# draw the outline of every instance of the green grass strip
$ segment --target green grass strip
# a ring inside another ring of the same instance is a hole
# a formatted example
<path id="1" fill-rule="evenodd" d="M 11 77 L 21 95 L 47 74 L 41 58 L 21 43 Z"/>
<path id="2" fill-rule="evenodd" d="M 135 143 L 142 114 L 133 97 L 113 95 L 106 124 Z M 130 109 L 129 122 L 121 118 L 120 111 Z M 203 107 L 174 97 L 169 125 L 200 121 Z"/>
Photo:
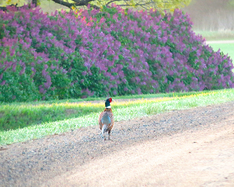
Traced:
<path id="1" fill-rule="evenodd" d="M 234 101 L 234 89 L 227 89 L 227 90 L 204 92 L 199 92 L 195 94 L 191 94 L 187 96 L 184 96 L 149 100 L 138 100 L 131 102 L 116 102 L 112 104 L 113 112 L 114 110 L 115 121 L 119 121 L 137 118 L 138 117 L 151 115 L 160 113 L 172 110 L 177 110 L 186 109 L 194 107 L 204 106 L 208 105 L 221 103 L 229 101 Z M 43 137 L 47 135 L 57 134 L 82 127 L 92 126 L 98 124 L 98 117 L 100 113 L 103 109 L 103 103 L 90 103 L 86 104 L 82 103 L 79 106 L 85 111 L 86 109 L 87 114 L 79 117 L 51 122 L 42 123 L 37 125 L 12 130 L 4 131 L 0 131 L 0 145 L 3 145 L 35 139 Z M 74 103 L 64 103 L 63 106 L 75 107 Z M 59 104 L 55 104 L 51 106 L 59 108 Z M 87 111 L 95 111 L 93 112 L 87 112 Z"/>
<path id="2" fill-rule="evenodd" d="M 6 104 L 4 103 L 0 104 L 0 131 L 14 130 L 31 126 L 42 124 L 48 122 L 53 122 L 61 120 L 82 117 L 89 114 L 98 112 L 103 109 L 104 103 L 105 98 L 88 98 L 86 99 L 73 99 L 69 100 L 49 101 L 36 102 L 22 103 L 14 103 Z M 157 94 L 137 95 L 117 97 L 114 97 L 114 99 L 129 99 L 150 98 L 157 98 L 172 97 L 176 96 L 181 97 L 187 95 L 197 94 L 197 92 L 186 92 L 182 93 L 177 93 Z M 93 100 L 103 102 L 99 104 L 95 104 L 91 105 L 86 102 L 91 103 Z M 121 105 L 115 107 L 123 107 Z M 204 93 L 210 93 L 208 92 L 201 92 Z M 127 105 L 131 105 L 130 103 Z"/>

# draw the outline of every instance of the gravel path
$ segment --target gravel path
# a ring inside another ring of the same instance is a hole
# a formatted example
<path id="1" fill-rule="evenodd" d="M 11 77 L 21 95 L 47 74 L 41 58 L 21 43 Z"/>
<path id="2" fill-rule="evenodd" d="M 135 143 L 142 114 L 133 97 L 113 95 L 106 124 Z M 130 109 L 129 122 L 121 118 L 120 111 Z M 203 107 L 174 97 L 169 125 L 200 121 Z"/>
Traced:
<path id="1" fill-rule="evenodd" d="M 67 172 L 71 171 L 76 167 L 82 167 L 87 164 L 103 158 L 106 156 L 115 154 L 130 147 L 139 145 L 150 140 L 160 140 L 161 138 L 170 136 L 178 133 L 190 131 L 196 131 L 204 127 L 208 127 L 233 116 L 234 112 L 234 102 L 229 102 L 229 103 L 178 111 L 173 111 L 148 117 L 144 117 L 132 120 L 114 123 L 115 124 L 112 134 L 112 141 L 103 142 L 100 136 L 98 126 L 83 128 L 62 134 L 58 135 L 50 136 L 40 139 L 9 145 L 1 149 L 0 154 L 0 186 L 40 186 L 42 185 L 47 186 L 51 185 L 47 181 Z"/>
<path id="2" fill-rule="evenodd" d="M 106 155 L 102 158 L 93 160 L 81 166 L 78 166 L 72 170 L 54 178 L 46 182 L 42 187 L 47 186 L 55 187 L 60 186 L 66 187 L 77 186 L 91 186 L 114 187 L 119 186 L 124 187 L 129 186 L 140 187 L 144 186 L 151 187 L 181 187 L 216 186 L 234 187 L 234 161 L 233 157 L 234 153 L 234 116 L 233 116 L 213 125 L 200 128 L 195 131 L 186 131 L 181 133 L 177 133 L 170 136 L 164 136 L 159 139 L 146 141 L 119 151 L 115 153 Z"/>

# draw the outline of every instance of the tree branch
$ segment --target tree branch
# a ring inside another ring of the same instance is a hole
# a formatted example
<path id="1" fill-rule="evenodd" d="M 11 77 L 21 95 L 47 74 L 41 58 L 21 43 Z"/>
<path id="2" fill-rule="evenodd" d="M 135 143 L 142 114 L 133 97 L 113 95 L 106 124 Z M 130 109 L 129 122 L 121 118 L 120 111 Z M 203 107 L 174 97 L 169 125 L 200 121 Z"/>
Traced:
<path id="1" fill-rule="evenodd" d="M 87 6 L 89 2 L 94 1 L 96 0 L 72 0 L 77 3 L 75 3 L 77 7 L 78 6 L 82 6 L 86 5 Z"/>
<path id="2" fill-rule="evenodd" d="M 112 3 L 118 1 L 123 1 L 121 0 L 113 0 L 109 1 L 106 5 L 107 6 Z"/>
<path id="3" fill-rule="evenodd" d="M 36 7 L 38 5 L 37 0 L 32 0 L 32 4 L 36 5 L 34 6 Z"/>
<path id="4" fill-rule="evenodd" d="M 60 0 L 51 0 L 56 3 L 67 7 L 71 9 L 72 6 L 87 6 L 89 2 L 93 1 L 95 0 L 73 0 L 74 2 L 75 3 L 71 3 Z M 98 7 L 93 5 L 92 7 L 96 8 L 100 8 Z"/>
<path id="5" fill-rule="evenodd" d="M 118 6 L 132 6 L 127 2 L 130 0 L 113 0 L 109 1 L 106 5 L 107 6 L 112 3 L 120 1 L 124 1 L 125 3 L 126 4 L 121 4 Z M 148 9 L 147 8 L 143 6 L 148 5 L 152 3 L 153 2 L 139 3 L 139 2 L 134 5 L 136 6 L 140 6 L 144 8 L 144 9 Z"/>
<path id="6" fill-rule="evenodd" d="M 9 6 L 11 7 L 15 7 L 17 9 L 15 10 L 20 10 L 21 8 L 25 8 L 25 7 L 29 9 L 31 8 L 35 8 L 35 4 L 31 4 L 31 3 L 21 6 L 18 6 L 18 3 L 14 4 L 8 5 L 5 7 L 0 7 L 0 10 L 7 11 Z"/>
<path id="7" fill-rule="evenodd" d="M 0 7 L 0 10 L 7 11 L 7 7 Z M 16 5 L 12 4 L 8 6 L 16 6 L 14 7 L 18 8 L 17 5 L 19 4 L 14 4 Z"/>
<path id="8" fill-rule="evenodd" d="M 90 7 L 94 8 L 98 10 L 101 8 L 95 5 L 91 5 L 90 3 Z"/>
<path id="9" fill-rule="evenodd" d="M 0 7 L 0 10 L 6 11 L 8 9 L 5 7 Z"/>
<path id="10" fill-rule="evenodd" d="M 138 3 L 134 6 L 140 6 L 146 9 L 148 9 L 144 7 L 144 5 L 148 5 L 152 3 L 149 2 L 147 3 L 141 3 L 143 4 Z M 121 4 L 118 6 L 130 6 L 132 5 L 126 4 Z"/>
<path id="11" fill-rule="evenodd" d="M 56 3 L 67 7 L 71 9 L 71 7 L 75 5 L 75 3 L 69 3 L 64 1 L 58 0 L 51 0 Z"/>

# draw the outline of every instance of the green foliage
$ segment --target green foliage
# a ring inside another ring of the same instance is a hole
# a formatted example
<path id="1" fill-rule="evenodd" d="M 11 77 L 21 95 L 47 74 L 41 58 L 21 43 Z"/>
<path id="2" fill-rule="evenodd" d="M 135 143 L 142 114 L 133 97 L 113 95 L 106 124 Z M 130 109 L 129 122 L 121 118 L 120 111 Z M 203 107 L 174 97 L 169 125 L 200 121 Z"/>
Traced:
<path id="1" fill-rule="evenodd" d="M 24 101 L 28 100 L 30 97 L 30 100 L 37 100 L 39 97 L 39 93 L 34 81 L 33 81 L 31 77 L 32 71 L 27 64 L 31 63 L 34 59 L 33 58 L 28 51 L 25 51 L 22 55 L 20 59 L 19 60 L 19 56 L 15 55 L 20 51 L 21 46 L 20 45 L 15 49 L 16 53 L 12 55 L 12 54 L 9 49 L 9 47 L 6 47 L 0 46 L 0 54 L 3 49 L 5 53 L 6 51 L 7 57 L 6 61 L 12 61 L 13 65 L 11 70 L 11 68 L 0 69 L 0 75 L 2 75 L 2 80 L 7 80 L 7 82 L 1 86 L 0 87 L 0 100 L 3 101 L 17 100 Z M 23 59 L 24 63 L 23 64 L 21 59 Z"/>
<path id="2" fill-rule="evenodd" d="M 233 78 L 231 72 L 231 61 L 228 56 L 221 55 L 208 46 L 204 46 L 201 37 L 195 35 L 191 30 L 191 25 L 187 16 L 183 14 L 178 9 L 173 15 L 169 14 L 163 16 L 157 11 L 141 12 L 115 7 L 110 8 L 103 6 L 102 11 L 90 10 L 66 13 L 61 12 L 50 15 L 40 13 L 40 9 L 28 10 L 26 7 L 25 12 L 9 12 L 13 19 L 5 13 L 1 15 L 6 20 L 0 23 L 5 25 L 4 33 L 8 38 L 1 39 L 0 56 L 4 58 L 1 64 L 0 75 L 2 79 L 0 89 L 1 94 L 0 100 L 5 102 L 62 99 L 75 98 L 96 97 L 112 95 L 140 94 L 175 91 L 181 90 L 185 91 L 209 89 L 216 89 L 233 87 Z"/>
<path id="3" fill-rule="evenodd" d="M 228 1 L 229 5 L 234 6 L 234 0 L 230 0 Z"/>
<path id="4" fill-rule="evenodd" d="M 55 103 L 51 104 L 37 104 L 39 105 L 31 104 L 26 104 L 28 105 L 23 104 L 19 105 L 15 104 L 11 105 L 2 105 L 0 108 L 0 116 L 1 114 L 0 123 L 0 131 L 4 131 L 11 130 L 20 129 L 31 126 L 42 124 L 48 122 L 52 122 L 71 118 L 83 116 L 88 114 L 92 111 L 93 112 L 97 112 L 101 110 L 101 106 L 97 108 L 90 109 L 90 107 L 82 107 L 79 105 L 68 104 L 64 103 L 65 104 L 58 104 Z"/>

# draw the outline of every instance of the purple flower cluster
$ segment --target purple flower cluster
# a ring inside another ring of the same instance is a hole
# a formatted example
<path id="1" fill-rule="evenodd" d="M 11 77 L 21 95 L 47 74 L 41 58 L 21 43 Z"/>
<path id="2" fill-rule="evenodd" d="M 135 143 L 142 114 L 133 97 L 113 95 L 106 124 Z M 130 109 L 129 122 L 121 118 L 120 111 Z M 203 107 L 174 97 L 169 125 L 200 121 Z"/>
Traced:
<path id="1" fill-rule="evenodd" d="M 102 11 L 89 9 L 76 12 L 56 12 L 51 15 L 43 13 L 39 8 L 29 9 L 25 6 L 19 10 L 12 10 L 8 12 L 0 11 L 0 27 L 4 31 L 0 40 L 0 93 L 0 100 L 5 101 L 15 100 L 20 101 L 29 100 L 73 98 L 82 97 L 149 93 L 179 91 L 186 91 L 210 89 L 233 88 L 234 83 L 232 59 L 219 51 L 215 52 L 210 46 L 206 45 L 204 39 L 193 32 L 191 28 L 192 24 L 188 16 L 183 14 L 180 10 L 176 10 L 173 15 L 169 14 L 163 16 L 155 10 L 148 12 L 141 11 L 125 10 L 117 6 L 109 8 L 104 7 Z"/>
<path id="2" fill-rule="evenodd" d="M 205 44 L 205 40 L 200 36 L 195 34 L 191 28 L 192 24 L 188 16 L 183 14 L 180 10 L 175 10 L 174 15 L 166 14 L 163 18 L 157 11 L 151 10 L 149 13 L 145 11 L 137 12 L 130 9 L 126 10 L 117 7 L 118 12 L 109 11 L 111 15 L 107 15 L 108 19 L 107 26 L 103 25 L 103 29 L 106 33 L 110 32 L 118 40 L 130 51 L 131 56 L 130 60 L 133 61 L 134 66 L 132 66 L 127 62 L 129 64 L 128 68 L 134 71 L 134 67 L 136 67 L 134 75 L 139 75 L 131 78 L 144 93 L 154 92 L 185 91 L 212 89 L 218 89 L 234 87 L 233 70 L 232 60 L 226 55 L 219 52 L 221 51 L 214 52 L 212 48 Z M 136 89 L 133 91 L 140 93 Z M 147 84 L 147 88 L 143 86 Z M 137 73 L 142 73 L 141 76 Z M 149 85 L 152 86 L 150 90 Z"/>

